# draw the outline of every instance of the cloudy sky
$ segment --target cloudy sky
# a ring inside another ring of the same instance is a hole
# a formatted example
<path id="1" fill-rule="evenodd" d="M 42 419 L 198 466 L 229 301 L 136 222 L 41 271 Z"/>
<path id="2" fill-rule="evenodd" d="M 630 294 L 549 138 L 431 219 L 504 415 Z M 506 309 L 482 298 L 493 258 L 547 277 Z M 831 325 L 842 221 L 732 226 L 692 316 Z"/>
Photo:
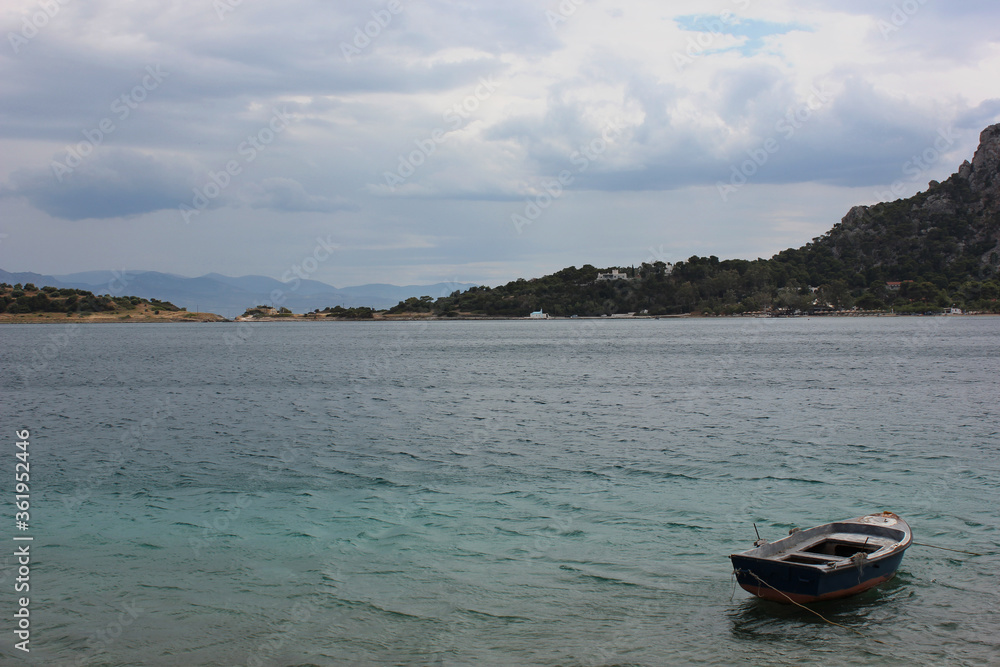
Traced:
<path id="1" fill-rule="evenodd" d="M 57 274 L 98 269 L 155 270 L 191 276 L 212 272 L 282 276 L 293 266 L 337 287 L 367 283 L 504 282 L 586 263 L 609 266 L 702 255 L 753 258 L 802 244 L 836 224 L 852 205 L 911 195 L 972 157 L 981 129 L 1000 120 L 1000 4 L 985 0 L 823 0 L 609 1 L 319 0 L 4 0 L 0 13 L 0 269 Z"/>

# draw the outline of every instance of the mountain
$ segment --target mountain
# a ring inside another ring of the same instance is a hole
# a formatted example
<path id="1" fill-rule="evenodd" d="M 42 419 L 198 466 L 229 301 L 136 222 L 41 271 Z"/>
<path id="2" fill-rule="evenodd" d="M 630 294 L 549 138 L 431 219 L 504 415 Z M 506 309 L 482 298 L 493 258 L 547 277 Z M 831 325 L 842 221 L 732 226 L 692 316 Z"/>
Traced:
<path id="1" fill-rule="evenodd" d="M 238 277 L 230 277 L 215 273 L 210 273 L 200 278 L 217 281 L 243 291 L 260 294 L 269 294 L 276 289 L 287 293 L 293 286 L 295 294 L 310 296 L 319 294 L 328 295 L 342 295 L 343 291 L 318 281 L 297 279 L 295 282 L 285 283 L 269 277 L 254 275 L 250 275 Z"/>
<path id="2" fill-rule="evenodd" d="M 952 293 L 964 283 L 995 277 L 1000 266 L 1000 127 L 998 123 L 981 132 L 980 143 L 972 162 L 965 161 L 953 175 L 943 183 L 931 181 L 927 190 L 912 197 L 869 207 L 856 206 L 826 234 L 801 248 L 780 253 L 775 259 L 797 272 L 807 271 L 814 282 L 845 277 L 853 288 L 866 287 L 880 280 L 925 280 Z"/>
<path id="3" fill-rule="evenodd" d="M 212 312 L 232 318 L 257 305 L 270 304 L 287 307 L 294 312 L 307 312 L 332 306 L 388 308 L 407 298 L 426 295 L 436 297 L 469 288 L 472 284 L 439 283 L 431 285 L 394 286 L 373 284 L 339 289 L 316 280 L 302 280 L 285 283 L 269 277 L 252 275 L 239 277 L 229 277 L 214 273 L 194 278 L 152 271 L 92 271 L 54 276 L 34 273 L 13 273 L 0 270 L 0 281 L 11 284 L 32 283 L 38 286 L 81 289 L 98 294 L 117 296 L 133 295 L 174 303 L 191 311 Z"/>
<path id="4" fill-rule="evenodd" d="M 799 248 L 785 250 L 770 259 L 720 261 L 717 257 L 692 257 L 671 267 L 659 262 L 625 269 L 622 276 L 601 280 L 595 266 L 571 267 L 539 279 L 515 281 L 497 288 L 475 287 L 461 294 L 432 302 L 413 300 L 395 307 L 392 312 L 428 312 L 439 315 L 476 314 L 519 317 L 540 309 L 554 315 L 605 315 L 647 311 L 652 315 L 694 312 L 732 314 L 752 311 L 813 312 L 856 307 L 867 310 L 891 308 L 898 312 L 926 312 L 951 307 L 1000 313 L 1000 154 L 1000 124 L 983 130 L 975 156 L 943 183 L 931 181 L 927 190 L 907 199 L 854 208 L 826 234 Z"/>
<path id="5" fill-rule="evenodd" d="M 907 199 L 854 208 L 826 234 L 799 248 L 784 250 L 770 259 L 720 261 L 717 257 L 692 257 L 671 267 L 661 262 L 628 268 L 609 279 L 599 277 L 615 268 L 571 267 L 539 279 L 515 281 L 496 288 L 446 283 L 418 286 L 368 285 L 339 289 L 312 279 L 286 283 L 262 276 L 228 277 L 213 273 L 193 279 L 158 272 L 93 272 L 56 276 L 0 271 L 0 281 L 81 289 L 114 296 L 133 295 L 174 303 L 185 308 L 233 317 L 258 304 L 283 306 L 299 313 L 335 306 L 389 308 L 395 313 L 420 312 L 445 316 L 461 314 L 520 316 L 542 309 L 554 315 L 605 315 L 647 311 L 653 315 L 695 312 L 729 314 L 764 310 L 792 312 L 850 308 L 875 309 L 892 308 L 897 312 L 925 312 L 949 306 L 1000 313 L 1000 133 L 1000 123 L 984 129 L 975 156 L 942 184 L 932 180 L 927 190 Z"/>
<path id="6" fill-rule="evenodd" d="M 31 272 L 20 272 L 14 273 L 5 271 L 0 268 L 0 282 L 7 283 L 13 285 L 20 283 L 31 283 L 40 287 L 48 285 L 62 287 L 65 285 L 58 285 L 58 280 L 52 276 L 44 275 Z"/>

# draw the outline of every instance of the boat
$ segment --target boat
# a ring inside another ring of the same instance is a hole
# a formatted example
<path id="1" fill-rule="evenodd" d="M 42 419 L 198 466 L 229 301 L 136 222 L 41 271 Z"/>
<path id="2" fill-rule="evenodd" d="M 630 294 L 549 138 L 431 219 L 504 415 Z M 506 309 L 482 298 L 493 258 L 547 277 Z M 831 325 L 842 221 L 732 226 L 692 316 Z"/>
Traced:
<path id="1" fill-rule="evenodd" d="M 737 581 L 743 589 L 761 598 L 781 603 L 803 604 L 848 597 L 872 588 L 892 579 L 912 539 L 912 533 L 907 523 L 893 512 L 883 512 L 829 523 L 803 530 L 793 529 L 788 536 L 774 542 L 759 539 L 750 550 L 730 555 Z"/>

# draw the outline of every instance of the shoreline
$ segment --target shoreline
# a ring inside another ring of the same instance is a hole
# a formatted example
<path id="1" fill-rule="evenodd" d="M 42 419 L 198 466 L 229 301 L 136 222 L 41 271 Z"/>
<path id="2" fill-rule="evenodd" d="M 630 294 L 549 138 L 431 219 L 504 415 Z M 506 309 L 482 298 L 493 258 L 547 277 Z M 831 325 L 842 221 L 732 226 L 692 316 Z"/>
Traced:
<path id="1" fill-rule="evenodd" d="M 522 321 L 526 322 L 555 321 L 648 321 L 669 319 L 780 319 L 845 318 L 890 317 L 894 318 L 925 317 L 966 318 L 971 317 L 1000 317 L 998 313 L 926 314 L 907 314 L 883 312 L 789 315 L 714 315 L 688 314 L 672 315 L 547 317 L 543 318 L 488 316 L 458 316 L 448 317 L 415 315 L 367 318 L 332 318 L 297 315 L 285 317 L 241 318 L 230 319 L 211 313 L 195 313 L 181 312 L 154 316 L 127 317 L 101 314 L 86 316 L 60 317 L 55 313 L 29 314 L 0 314 L 0 325 L 35 324 L 127 324 L 229 323 L 244 324 L 287 322 L 357 323 L 483 321 Z"/>
<path id="2" fill-rule="evenodd" d="M 85 315 L 73 313 L 69 316 L 65 313 L 26 313 L 20 314 L 0 313 L 0 325 L 9 324 L 75 324 L 110 323 L 142 323 L 146 324 L 175 323 L 219 323 L 233 321 L 212 313 L 191 313 L 184 311 L 173 311 L 162 313 L 158 315 L 149 314 L 123 315 L 119 313 L 97 313 L 93 315 Z"/>

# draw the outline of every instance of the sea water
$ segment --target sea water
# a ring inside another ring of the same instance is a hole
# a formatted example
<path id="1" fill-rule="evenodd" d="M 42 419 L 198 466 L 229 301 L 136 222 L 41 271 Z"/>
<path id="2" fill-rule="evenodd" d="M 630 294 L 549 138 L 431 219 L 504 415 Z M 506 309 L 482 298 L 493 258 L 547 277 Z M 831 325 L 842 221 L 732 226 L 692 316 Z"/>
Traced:
<path id="1" fill-rule="evenodd" d="M 0 329 L 6 544 L 0 557 L 0 662 L 14 665 L 669 665 L 1000 664 L 1000 492 L 1000 318 L 916 318 L 707 319 L 348 323 L 9 325 Z M 832 625 L 804 609 L 756 600 L 734 585 L 728 554 L 749 548 L 757 535 L 774 540 L 798 528 L 885 509 L 909 521 L 917 542 L 984 554 L 979 557 L 913 545 L 893 582 L 854 598 L 814 606 Z M 15 649 L 14 490 L 15 430 L 30 430 L 31 495 L 30 654 Z"/>

